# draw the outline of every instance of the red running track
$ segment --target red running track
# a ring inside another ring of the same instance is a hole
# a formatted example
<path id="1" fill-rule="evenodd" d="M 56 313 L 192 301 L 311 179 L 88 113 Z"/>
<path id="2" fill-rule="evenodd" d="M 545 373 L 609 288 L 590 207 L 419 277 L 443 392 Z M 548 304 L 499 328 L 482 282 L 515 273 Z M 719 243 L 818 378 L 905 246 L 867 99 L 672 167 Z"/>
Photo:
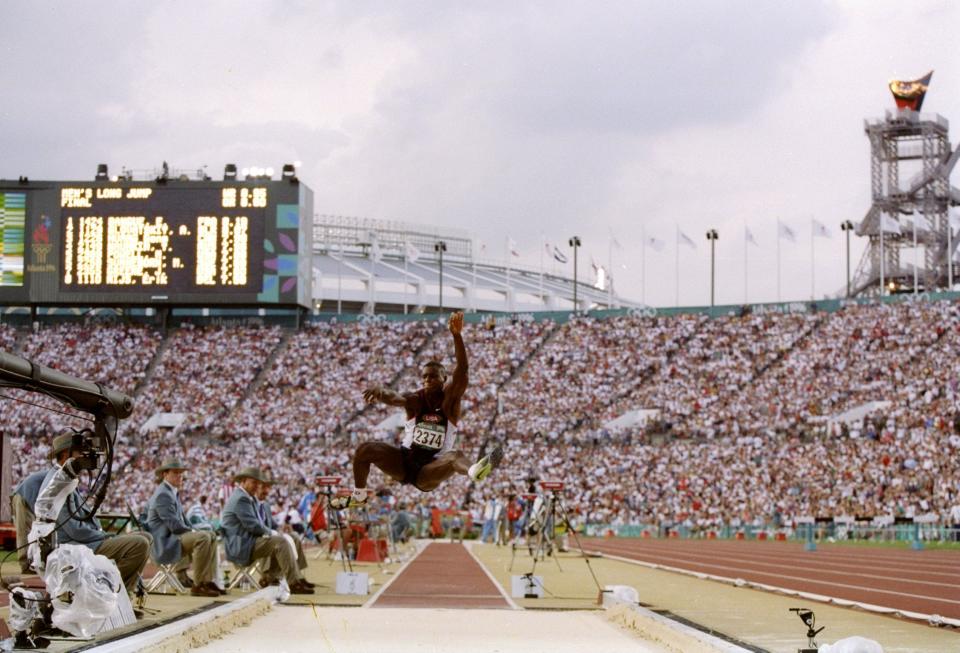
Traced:
<path id="1" fill-rule="evenodd" d="M 794 543 L 716 540 L 592 539 L 582 541 L 585 549 L 659 565 L 734 579 L 739 579 L 796 591 L 806 592 L 900 610 L 960 619 L 960 550 L 925 550 L 819 545 L 815 552 L 803 551 L 803 545 Z"/>
<path id="2" fill-rule="evenodd" d="M 413 559 L 376 600 L 372 607 L 437 608 L 508 608 L 509 606 L 497 586 L 493 583 L 479 564 L 461 544 L 432 542 L 417 557 Z"/>

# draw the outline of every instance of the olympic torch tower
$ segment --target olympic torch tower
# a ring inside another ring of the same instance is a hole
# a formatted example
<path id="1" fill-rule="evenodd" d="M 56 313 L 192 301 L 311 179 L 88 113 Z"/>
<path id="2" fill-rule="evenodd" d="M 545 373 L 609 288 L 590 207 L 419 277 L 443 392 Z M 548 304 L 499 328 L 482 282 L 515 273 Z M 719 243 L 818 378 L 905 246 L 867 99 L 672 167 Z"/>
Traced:
<path id="1" fill-rule="evenodd" d="M 922 78 L 911 81 L 892 80 L 889 84 L 897 109 L 886 113 L 884 119 L 865 120 L 865 130 L 871 146 L 871 177 L 872 205 L 856 229 L 856 235 L 870 239 L 852 284 L 855 295 L 878 295 L 909 291 L 930 291 L 946 288 L 949 281 L 956 279 L 957 268 L 954 258 L 958 245 L 958 232 L 951 231 L 948 207 L 960 205 L 960 190 L 950 186 L 949 176 L 960 155 L 960 146 L 951 152 L 948 121 L 938 114 L 919 113 L 932 75 L 932 71 Z"/>

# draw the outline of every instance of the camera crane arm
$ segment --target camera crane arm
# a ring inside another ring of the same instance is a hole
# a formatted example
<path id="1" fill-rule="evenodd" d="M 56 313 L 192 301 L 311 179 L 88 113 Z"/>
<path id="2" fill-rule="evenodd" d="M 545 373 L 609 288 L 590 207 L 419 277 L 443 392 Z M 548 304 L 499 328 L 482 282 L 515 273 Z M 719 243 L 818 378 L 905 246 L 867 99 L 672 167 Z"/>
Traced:
<path id="1" fill-rule="evenodd" d="M 131 415 L 133 410 L 133 399 L 125 394 L 108 389 L 102 385 L 78 378 L 5 352 L 0 352 L 0 387 L 10 387 L 44 394 L 76 409 L 94 416 L 94 428 L 77 432 L 74 436 L 75 441 L 71 448 L 82 453 L 67 460 L 37 497 L 37 522 L 46 522 L 44 540 L 57 528 L 54 524 L 70 493 L 77 486 L 76 475 L 83 469 L 95 470 L 101 453 L 105 458 L 93 505 L 87 514 L 94 515 L 105 497 L 112 467 L 113 451 L 119 421 Z"/>

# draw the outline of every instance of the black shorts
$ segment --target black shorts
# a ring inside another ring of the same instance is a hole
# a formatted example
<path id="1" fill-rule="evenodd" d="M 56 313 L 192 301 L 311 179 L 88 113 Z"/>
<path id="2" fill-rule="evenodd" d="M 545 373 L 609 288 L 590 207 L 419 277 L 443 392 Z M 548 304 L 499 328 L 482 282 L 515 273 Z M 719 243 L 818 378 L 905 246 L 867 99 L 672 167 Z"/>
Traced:
<path id="1" fill-rule="evenodd" d="M 417 479 L 422 468 L 434 460 L 438 452 L 417 447 L 411 448 L 401 447 L 403 457 L 404 477 L 402 483 L 414 486 L 423 491 L 416 483 Z"/>

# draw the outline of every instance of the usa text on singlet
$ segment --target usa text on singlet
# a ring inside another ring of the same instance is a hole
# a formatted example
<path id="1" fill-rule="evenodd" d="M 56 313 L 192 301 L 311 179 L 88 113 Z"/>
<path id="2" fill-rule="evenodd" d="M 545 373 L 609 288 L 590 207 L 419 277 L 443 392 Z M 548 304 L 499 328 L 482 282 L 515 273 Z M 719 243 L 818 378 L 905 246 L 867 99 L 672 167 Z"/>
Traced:
<path id="1" fill-rule="evenodd" d="M 405 433 L 402 443 L 403 448 L 417 448 L 440 453 L 452 450 L 455 444 L 457 428 L 455 424 L 449 421 L 443 411 L 442 406 L 434 408 L 427 408 L 426 398 L 421 390 L 420 412 L 415 416 L 407 420 L 405 427 Z"/>

